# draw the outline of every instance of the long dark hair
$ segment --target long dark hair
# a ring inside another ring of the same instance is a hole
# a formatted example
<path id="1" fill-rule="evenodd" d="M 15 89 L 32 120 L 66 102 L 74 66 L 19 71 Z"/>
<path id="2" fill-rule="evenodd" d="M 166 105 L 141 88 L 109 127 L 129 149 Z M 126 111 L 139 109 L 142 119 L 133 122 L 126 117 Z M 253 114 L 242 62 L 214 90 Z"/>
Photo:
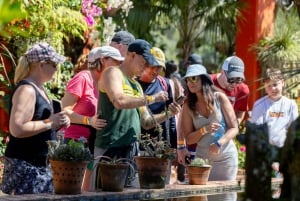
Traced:
<path id="1" fill-rule="evenodd" d="M 209 79 L 204 75 L 200 75 L 201 83 L 202 87 L 201 91 L 203 95 L 204 101 L 203 105 L 208 111 L 212 111 L 215 116 L 216 114 L 216 113 L 214 105 L 215 99 L 214 92 L 217 91 L 216 89 Z M 195 113 L 196 113 L 196 107 L 197 97 L 195 93 L 191 93 L 189 89 L 188 88 L 187 100 L 189 109 Z"/>

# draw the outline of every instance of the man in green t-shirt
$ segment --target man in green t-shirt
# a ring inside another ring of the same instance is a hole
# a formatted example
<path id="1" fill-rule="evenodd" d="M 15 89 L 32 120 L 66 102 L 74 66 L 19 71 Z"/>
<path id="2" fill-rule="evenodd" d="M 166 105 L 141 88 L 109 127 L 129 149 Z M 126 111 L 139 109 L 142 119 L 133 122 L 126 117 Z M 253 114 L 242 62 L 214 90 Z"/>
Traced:
<path id="1" fill-rule="evenodd" d="M 128 52 L 123 63 L 119 66 L 112 66 L 105 69 L 102 74 L 99 84 L 100 96 L 98 106 L 98 112 L 101 116 L 101 118 L 107 120 L 107 125 L 101 130 L 97 132 L 94 152 L 96 157 L 104 155 L 107 156 L 112 157 L 133 159 L 133 156 L 137 154 L 137 141 L 141 132 L 141 127 L 149 129 L 155 126 L 155 122 L 149 113 L 145 106 L 157 102 L 165 101 L 169 98 L 167 92 L 161 91 L 151 96 L 144 96 L 141 85 L 134 79 L 142 73 L 146 65 L 146 64 L 155 65 L 159 65 L 151 53 L 151 45 L 146 41 L 141 39 L 137 39 L 128 46 Z M 154 117 L 158 123 L 165 121 L 167 117 L 175 116 L 180 110 L 180 106 L 173 103 L 168 106 L 169 112 L 168 116 L 164 111 L 163 113 L 154 115 Z"/>

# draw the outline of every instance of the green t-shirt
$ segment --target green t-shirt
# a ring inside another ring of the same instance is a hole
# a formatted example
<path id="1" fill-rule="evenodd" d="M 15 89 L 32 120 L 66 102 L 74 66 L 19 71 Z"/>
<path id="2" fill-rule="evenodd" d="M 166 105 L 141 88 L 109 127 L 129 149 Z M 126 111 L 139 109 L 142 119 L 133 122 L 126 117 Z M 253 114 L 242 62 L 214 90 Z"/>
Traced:
<path id="1" fill-rule="evenodd" d="M 95 143 L 95 146 L 104 149 L 115 147 L 121 147 L 129 145 L 138 140 L 141 131 L 139 108 L 127 109 L 122 109 L 120 110 L 115 108 L 105 92 L 100 91 L 98 106 L 99 113 L 101 114 L 101 118 L 106 120 L 107 124 L 104 128 L 99 131 L 97 131 Z M 122 87 L 125 94 L 131 96 L 143 96 L 142 88 L 138 82 L 134 80 L 129 79 L 123 75 L 123 82 Z"/>

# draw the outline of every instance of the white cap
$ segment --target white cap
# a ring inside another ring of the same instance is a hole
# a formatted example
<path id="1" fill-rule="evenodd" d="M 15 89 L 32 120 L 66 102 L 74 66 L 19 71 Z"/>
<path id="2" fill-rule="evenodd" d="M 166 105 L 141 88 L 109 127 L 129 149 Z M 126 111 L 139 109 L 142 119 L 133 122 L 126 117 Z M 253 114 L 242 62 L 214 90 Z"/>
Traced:
<path id="1" fill-rule="evenodd" d="M 110 57 L 118 61 L 123 61 L 124 59 L 124 57 L 122 57 L 118 49 L 115 48 L 111 46 L 103 46 L 94 48 L 89 52 L 88 57 L 88 62 L 91 63 L 95 62 L 98 59 L 104 57 Z"/>

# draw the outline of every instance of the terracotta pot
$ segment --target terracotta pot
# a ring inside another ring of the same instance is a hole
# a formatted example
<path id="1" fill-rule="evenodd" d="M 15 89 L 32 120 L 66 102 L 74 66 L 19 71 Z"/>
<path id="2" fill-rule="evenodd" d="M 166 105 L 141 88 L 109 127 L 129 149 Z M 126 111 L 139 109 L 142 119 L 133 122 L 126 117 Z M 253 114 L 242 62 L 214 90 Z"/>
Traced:
<path id="1" fill-rule="evenodd" d="M 169 164 L 170 160 L 166 159 L 151 157 L 135 157 L 135 159 L 138 171 L 139 178 L 140 188 L 145 189 L 160 189 L 165 187 L 165 184 L 168 171 Z"/>
<path id="2" fill-rule="evenodd" d="M 99 175 L 101 179 L 102 190 L 105 191 L 119 192 L 123 191 L 127 175 L 129 164 L 111 164 L 99 163 Z"/>
<path id="3" fill-rule="evenodd" d="M 203 185 L 207 184 L 208 178 L 211 170 L 211 166 L 202 167 L 192 166 L 187 166 L 188 171 L 189 183 L 189 184 L 194 185 Z"/>
<path id="4" fill-rule="evenodd" d="M 84 175 L 88 162 L 58 161 L 50 160 L 51 167 L 53 175 L 53 179 L 54 191 L 57 194 L 80 194 L 81 192 L 81 188 Z"/>
<path id="5" fill-rule="evenodd" d="M 188 200 L 186 201 L 208 201 L 207 195 L 202 195 L 204 196 L 194 196 L 188 197 Z"/>

